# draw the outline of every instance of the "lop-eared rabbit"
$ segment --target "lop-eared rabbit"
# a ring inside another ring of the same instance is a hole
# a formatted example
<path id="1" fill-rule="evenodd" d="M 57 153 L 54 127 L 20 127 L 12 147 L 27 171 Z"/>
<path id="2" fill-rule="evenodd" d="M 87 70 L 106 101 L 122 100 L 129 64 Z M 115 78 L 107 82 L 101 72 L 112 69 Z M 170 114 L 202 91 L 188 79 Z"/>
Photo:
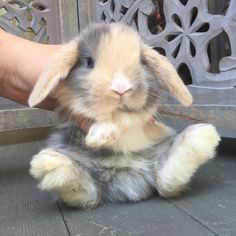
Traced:
<path id="1" fill-rule="evenodd" d="M 35 106 L 45 99 L 52 91 L 58 102 L 58 111 L 64 114 L 65 122 L 55 129 L 48 141 L 47 147 L 34 156 L 31 165 L 30 173 L 38 180 L 41 189 L 54 192 L 67 204 L 74 207 L 90 208 L 98 206 L 103 200 L 114 201 L 138 201 L 146 199 L 156 192 L 166 198 L 176 196 L 184 190 L 199 167 L 215 156 L 215 151 L 220 139 L 214 127 L 209 124 L 192 125 L 179 133 L 168 127 L 154 118 L 160 104 L 161 91 L 167 91 L 184 106 L 190 106 L 192 102 L 192 97 L 175 70 L 168 60 L 143 42 L 136 31 L 129 27 L 118 23 L 110 24 L 96 24 L 89 27 L 76 38 L 64 45 L 60 51 L 52 56 L 36 84 L 29 98 L 29 106 Z M 84 132 L 77 121 L 83 117 L 92 122 L 88 132 Z"/>

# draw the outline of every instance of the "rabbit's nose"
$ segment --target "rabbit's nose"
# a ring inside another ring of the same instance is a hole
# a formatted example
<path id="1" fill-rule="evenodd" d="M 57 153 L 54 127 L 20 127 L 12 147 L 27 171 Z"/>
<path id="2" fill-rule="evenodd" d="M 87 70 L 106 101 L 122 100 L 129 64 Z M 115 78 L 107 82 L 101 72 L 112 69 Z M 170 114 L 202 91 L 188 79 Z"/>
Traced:
<path id="1" fill-rule="evenodd" d="M 115 76 L 114 77 L 112 81 L 111 87 L 110 87 L 112 91 L 120 95 L 122 95 L 131 90 L 132 88 L 132 87 L 131 83 L 120 73 Z"/>

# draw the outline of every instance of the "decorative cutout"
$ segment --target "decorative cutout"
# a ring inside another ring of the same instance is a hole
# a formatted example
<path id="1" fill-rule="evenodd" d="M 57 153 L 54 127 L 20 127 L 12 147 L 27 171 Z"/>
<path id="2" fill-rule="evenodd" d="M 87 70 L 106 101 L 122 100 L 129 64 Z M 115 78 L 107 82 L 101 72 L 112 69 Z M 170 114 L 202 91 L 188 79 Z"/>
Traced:
<path id="1" fill-rule="evenodd" d="M 180 50 L 181 44 L 181 42 L 180 42 L 173 51 L 172 54 L 173 58 L 177 58 L 178 55 Z"/>
<path id="2" fill-rule="evenodd" d="M 143 40 L 148 44 L 165 54 L 176 68 L 179 68 L 180 72 L 185 71 L 189 71 L 189 75 L 191 75 L 191 79 L 187 79 L 186 84 L 193 84 L 199 87 L 203 84 L 204 87 L 223 87 L 236 86 L 236 0 L 170 0 L 166 1 L 162 0 L 108 0 L 104 1 L 93 0 L 94 5 L 94 9 L 97 9 L 95 21 L 103 21 L 108 22 L 115 21 L 119 21 L 132 26 L 138 30 Z M 220 55 L 216 55 L 219 50 L 223 50 Z"/>
<path id="3" fill-rule="evenodd" d="M 174 22 L 175 23 L 180 27 L 182 27 L 182 24 L 180 19 L 178 15 L 177 14 L 173 14 L 172 17 L 172 19 Z"/>
<path id="4" fill-rule="evenodd" d="M 179 35 L 180 34 L 175 34 L 177 35 L 168 35 L 166 38 L 167 41 L 170 42 L 177 38 Z"/>
<path id="5" fill-rule="evenodd" d="M 162 31 L 162 29 L 159 25 L 158 23 L 159 19 L 159 13 L 158 11 L 154 11 L 149 17 L 148 15 L 148 27 L 151 33 L 153 34 L 157 34 Z"/>
<path id="6" fill-rule="evenodd" d="M 99 0 L 95 2 L 98 7 L 98 10 L 97 15 L 98 13 L 97 21 L 104 21 L 108 23 L 115 21 L 120 21 L 127 24 L 132 26 L 133 27 L 138 30 L 143 28 L 143 20 L 149 16 L 154 13 L 154 6 L 151 0 L 140 1 L 128 0 L 122 0 L 118 1 L 112 0 Z"/>
<path id="7" fill-rule="evenodd" d="M 196 31 L 197 32 L 202 33 L 203 32 L 207 32 L 208 31 L 210 27 L 209 23 L 204 23 L 201 25 L 200 26 Z"/>
<path id="8" fill-rule="evenodd" d="M 125 15 L 127 13 L 128 9 L 127 7 L 126 9 L 126 7 L 122 5 L 120 11 L 121 14 Z"/>
<path id="9" fill-rule="evenodd" d="M 49 39 L 48 32 L 47 24 L 48 18 L 48 12 L 51 10 L 45 4 L 40 1 L 32 0 L 13 0 L 9 1 L 0 1 L 0 27 L 4 29 L 9 32 L 28 39 L 39 42 L 47 43 Z"/>
<path id="10" fill-rule="evenodd" d="M 110 0 L 99 0 L 99 3 L 103 3 L 103 4 L 108 2 Z"/>
<path id="11" fill-rule="evenodd" d="M 218 14 L 222 15 L 226 15 L 230 4 L 230 0 L 214 0 L 214 2 L 209 0 L 208 3 L 208 10 L 210 14 L 214 14 L 218 15 Z"/>
<path id="12" fill-rule="evenodd" d="M 6 8 L 5 7 L 1 7 L 0 10 L 0 18 L 3 14 L 4 16 L 7 12 Z"/>
<path id="13" fill-rule="evenodd" d="M 185 85 L 189 85 L 192 84 L 192 78 L 191 73 L 188 67 L 185 63 L 183 63 L 179 66 L 178 71 L 178 72 Z"/>
<path id="14" fill-rule="evenodd" d="M 209 41 L 208 49 L 209 60 L 210 64 L 208 70 L 209 72 L 214 73 L 220 73 L 220 67 L 219 62 L 221 61 L 221 67 L 224 68 L 222 71 L 227 71 L 226 67 L 227 68 L 233 67 L 231 66 L 224 65 L 226 61 L 226 65 L 228 61 L 228 60 L 220 60 L 231 55 L 231 47 L 229 38 L 225 31 L 223 31 L 215 37 L 213 38 Z M 232 60 L 229 61 L 231 61 L 230 65 L 232 62 Z"/>
<path id="15" fill-rule="evenodd" d="M 184 5 L 186 5 L 188 2 L 188 0 L 178 0 Z"/>
<path id="16" fill-rule="evenodd" d="M 166 53 L 164 49 L 159 47 L 155 47 L 154 50 L 155 50 L 161 54 L 162 55 L 166 56 Z"/>
<path id="17" fill-rule="evenodd" d="M 198 14 L 198 10 L 197 7 L 193 7 L 191 11 L 191 15 L 190 26 L 193 24 L 196 19 Z"/>
<path id="18" fill-rule="evenodd" d="M 195 58 L 196 52 L 196 50 L 194 45 L 193 44 L 192 40 L 190 40 L 190 52 L 193 58 L 194 56 Z"/>
<path id="19" fill-rule="evenodd" d="M 163 7 L 162 0 L 153 0 L 154 8 L 154 9 L 151 15 L 148 16 L 148 27 L 149 31 L 153 34 L 157 34 L 163 31 L 166 25 L 166 22 L 163 10 Z"/>
<path id="20" fill-rule="evenodd" d="M 47 10 L 45 6 L 41 4 L 37 3 L 33 3 L 32 6 L 34 8 L 39 11 L 43 11 L 42 12 L 46 10 Z"/>

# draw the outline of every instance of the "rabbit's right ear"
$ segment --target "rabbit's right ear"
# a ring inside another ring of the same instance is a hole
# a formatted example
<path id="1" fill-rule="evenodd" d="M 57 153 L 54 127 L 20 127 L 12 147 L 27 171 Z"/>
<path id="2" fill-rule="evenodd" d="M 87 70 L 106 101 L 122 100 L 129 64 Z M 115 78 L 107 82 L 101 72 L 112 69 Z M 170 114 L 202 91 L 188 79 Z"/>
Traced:
<path id="1" fill-rule="evenodd" d="M 78 40 L 72 40 L 72 41 L 64 45 L 61 50 L 50 58 L 48 63 L 40 76 L 29 98 L 28 103 L 30 107 L 34 107 L 35 106 L 44 100 L 55 87 L 59 84 L 60 80 L 65 79 L 68 75 L 73 66 L 75 65 L 78 59 Z"/>

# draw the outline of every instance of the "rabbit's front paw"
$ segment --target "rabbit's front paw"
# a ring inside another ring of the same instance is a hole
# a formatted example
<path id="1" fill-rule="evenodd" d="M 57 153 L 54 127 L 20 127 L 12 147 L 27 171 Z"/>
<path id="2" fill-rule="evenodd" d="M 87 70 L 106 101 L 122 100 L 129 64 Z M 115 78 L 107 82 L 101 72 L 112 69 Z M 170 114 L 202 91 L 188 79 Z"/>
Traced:
<path id="1" fill-rule="evenodd" d="M 97 147 L 108 146 L 112 144 L 118 139 L 119 135 L 119 131 L 117 127 L 114 124 L 110 123 L 104 122 L 102 123 L 94 123 L 90 128 L 85 140 L 86 145 L 90 147 Z"/>

